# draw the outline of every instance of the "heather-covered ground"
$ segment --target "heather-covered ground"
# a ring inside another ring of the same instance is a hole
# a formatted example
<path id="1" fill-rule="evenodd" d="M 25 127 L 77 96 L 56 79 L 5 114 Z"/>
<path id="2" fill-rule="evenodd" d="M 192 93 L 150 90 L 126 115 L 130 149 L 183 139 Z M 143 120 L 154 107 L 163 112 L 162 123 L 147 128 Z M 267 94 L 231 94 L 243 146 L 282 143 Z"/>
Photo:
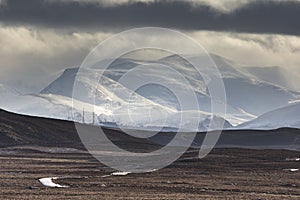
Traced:
<path id="1" fill-rule="evenodd" d="M 294 159 L 299 157 L 299 152 L 276 150 L 216 149 L 207 158 L 200 160 L 193 158 L 197 155 L 195 150 L 191 150 L 179 160 L 170 166 L 155 172 L 143 174 L 129 174 L 125 176 L 116 176 L 102 177 L 114 171 L 109 168 L 105 167 L 84 151 L 79 151 L 72 149 L 28 147 L 2 149 L 0 157 L 0 199 L 7 199 L 112 199 L 116 198 L 127 199 L 243 199 L 300 199 L 300 171 L 291 172 L 287 169 L 299 168 L 299 162 Z M 61 177 L 55 183 L 70 186 L 67 188 L 52 188 L 43 186 L 37 179 L 45 177 Z"/>

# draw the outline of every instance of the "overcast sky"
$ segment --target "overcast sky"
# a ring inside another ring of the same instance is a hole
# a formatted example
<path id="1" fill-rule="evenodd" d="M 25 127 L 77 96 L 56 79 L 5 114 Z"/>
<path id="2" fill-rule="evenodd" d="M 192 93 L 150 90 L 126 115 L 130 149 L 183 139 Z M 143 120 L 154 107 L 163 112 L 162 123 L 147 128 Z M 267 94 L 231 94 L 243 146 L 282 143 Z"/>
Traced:
<path id="1" fill-rule="evenodd" d="M 115 33 L 131 28 L 149 26 L 156 26 L 177 29 L 191 36 L 209 51 L 229 58 L 245 65 L 266 66 L 280 66 L 287 70 L 287 73 L 299 74 L 300 58 L 300 1 L 296 0 L 192 0 L 185 1 L 123 0 L 88 0 L 84 1 L 72 0 L 0 0 L 0 49 L 1 65 L 0 82 L 11 84 L 26 92 L 35 92 L 41 89 L 59 73 L 66 68 L 80 65 L 80 63 L 92 48 L 105 39 Z"/>

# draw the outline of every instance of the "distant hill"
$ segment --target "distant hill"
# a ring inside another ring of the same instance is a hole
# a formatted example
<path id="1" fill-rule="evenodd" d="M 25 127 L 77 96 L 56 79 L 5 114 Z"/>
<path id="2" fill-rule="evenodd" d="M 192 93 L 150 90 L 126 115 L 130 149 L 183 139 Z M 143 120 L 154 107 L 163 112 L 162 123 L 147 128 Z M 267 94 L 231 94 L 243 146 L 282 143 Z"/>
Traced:
<path id="1" fill-rule="evenodd" d="M 0 147 L 5 147 L 21 145 L 39 145 L 44 146 L 67 147 L 71 147 L 76 148 L 85 149 L 77 133 L 74 122 L 52 119 L 42 118 L 38 117 L 26 116 L 18 114 L 11 113 L 0 109 Z M 132 137 L 126 137 L 126 135 L 120 131 L 115 129 L 103 128 L 102 129 L 110 140 L 122 147 L 123 146 L 127 149 L 149 149 L 158 148 L 156 144 L 146 139 L 139 139 Z M 99 127 L 88 125 L 82 125 L 89 129 L 98 129 Z"/>
<path id="2" fill-rule="evenodd" d="M 3 147 L 8 146 L 29 144 L 44 145 L 58 145 L 79 144 L 80 140 L 75 130 L 74 123 L 58 120 L 34 117 L 25 116 L 4 111 L 5 110 L 0 110 L 0 146 Z"/>
<path id="3" fill-rule="evenodd" d="M 281 128 L 281 127 L 298 128 L 300 129 L 300 102 L 295 102 L 287 106 L 271 111 L 264 114 L 251 121 L 247 122 L 236 127 L 238 129 L 250 129 L 267 130 Z"/>
<path id="4" fill-rule="evenodd" d="M 45 146 L 68 147 L 84 149 L 77 133 L 73 122 L 36 117 L 25 116 L 0 110 L 0 147 L 6 147 L 20 145 L 36 145 Z M 300 129 L 283 128 L 285 129 L 282 129 L 266 131 L 244 130 L 233 130 L 223 131 L 221 136 L 217 145 L 218 148 L 236 148 L 273 149 L 287 149 L 300 151 Z M 114 128 L 103 128 L 106 135 L 111 141 L 124 149 L 139 151 L 152 151 L 162 147 L 160 145 L 166 145 L 173 137 L 175 133 L 171 132 L 166 132 L 160 133 L 148 139 L 143 139 L 130 136 L 119 130 Z M 198 148 L 202 143 L 205 133 L 199 133 L 196 137 L 192 147 Z M 84 125 L 88 129 L 98 129 L 99 127 Z M 146 131 L 134 130 L 138 133 L 142 134 Z M 184 141 L 184 135 L 190 133 L 177 133 L 182 135 Z"/>

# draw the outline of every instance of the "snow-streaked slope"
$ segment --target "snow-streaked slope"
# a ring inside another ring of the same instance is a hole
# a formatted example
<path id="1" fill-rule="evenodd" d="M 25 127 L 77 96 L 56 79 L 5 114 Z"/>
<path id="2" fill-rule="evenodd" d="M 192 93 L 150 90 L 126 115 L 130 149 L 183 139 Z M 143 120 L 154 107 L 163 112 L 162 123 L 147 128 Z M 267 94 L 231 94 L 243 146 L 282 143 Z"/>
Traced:
<path id="1" fill-rule="evenodd" d="M 131 102 L 130 104 L 122 102 L 118 102 L 118 106 L 110 107 L 106 107 L 105 103 L 94 106 L 91 104 L 72 99 L 64 96 L 51 94 L 40 94 L 38 95 L 20 95 L 19 97 L 12 100 L 3 105 L 4 109 L 14 112 L 27 115 L 44 117 L 74 121 L 84 123 L 94 123 L 95 125 L 100 124 L 104 125 L 108 123 L 114 123 L 120 127 L 129 128 L 136 128 L 154 130 L 159 130 L 165 127 L 170 127 L 179 128 L 181 112 L 175 111 L 153 104 L 145 103 L 149 101 L 134 103 L 136 102 Z M 212 117 L 210 113 L 190 111 L 185 115 L 189 116 L 189 120 L 183 122 L 181 127 L 183 130 L 194 131 L 204 131 L 208 130 L 208 123 L 211 117 Z M 200 122 L 199 127 L 195 129 L 190 128 L 193 123 L 198 120 L 195 116 L 200 117 Z M 226 129 L 231 127 L 230 123 L 226 122 L 225 123 Z M 72 105 L 75 105 L 75 109 L 72 111 Z"/>
<path id="2" fill-rule="evenodd" d="M 3 105 L 3 108 L 9 111 L 32 116 L 37 116 L 51 118 L 62 119 L 79 122 L 88 123 L 111 122 L 116 122 L 122 125 L 129 125 L 130 120 L 127 116 L 127 109 L 120 106 L 116 107 L 112 110 L 104 105 L 94 106 L 91 104 L 83 102 L 67 97 L 59 95 L 49 94 L 40 94 L 38 95 L 23 95 L 10 101 Z M 135 123 L 141 123 L 146 122 L 146 117 L 140 116 L 139 117 L 133 114 L 131 116 L 131 120 L 136 120 Z M 146 113 L 146 105 L 133 105 L 134 108 Z M 72 105 L 76 105 L 73 110 Z"/>
<path id="3" fill-rule="evenodd" d="M 125 104 L 124 98 L 132 95 L 136 103 L 147 104 L 154 104 L 154 103 L 147 99 L 134 93 L 117 82 L 105 76 L 100 76 L 101 73 L 97 70 L 89 69 L 81 69 L 78 73 L 78 68 L 72 68 L 66 70 L 63 74 L 42 91 L 41 90 L 41 94 L 54 94 L 68 97 L 83 102 L 96 105 L 100 104 L 108 104 L 109 106 L 116 107 L 120 106 L 121 104 Z M 76 80 L 77 88 L 81 89 L 81 95 L 73 95 L 73 89 L 75 81 L 76 76 Z M 158 103 L 154 106 L 160 106 Z"/>
<path id="4" fill-rule="evenodd" d="M 296 102 L 298 103 L 292 103 L 291 105 L 277 109 L 273 111 L 268 112 L 251 121 L 247 122 L 236 127 L 238 129 L 257 129 L 262 130 L 275 129 L 283 127 L 298 128 L 300 128 L 300 102 Z"/>

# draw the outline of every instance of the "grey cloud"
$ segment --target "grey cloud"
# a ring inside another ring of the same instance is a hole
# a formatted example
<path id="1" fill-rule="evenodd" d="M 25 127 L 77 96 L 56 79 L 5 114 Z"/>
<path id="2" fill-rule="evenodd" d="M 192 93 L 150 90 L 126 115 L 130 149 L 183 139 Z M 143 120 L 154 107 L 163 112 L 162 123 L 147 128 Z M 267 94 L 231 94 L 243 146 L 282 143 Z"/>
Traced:
<path id="1" fill-rule="evenodd" d="M 72 33 L 58 32 L 52 29 L 45 29 L 41 28 L 38 30 L 26 27 L 4 27 L 0 25 L 0 45 L 5 48 L 0 48 L 1 65 L 0 70 L 0 79 L 2 83 L 8 83 L 13 87 L 20 89 L 22 84 L 22 92 L 37 92 L 47 85 L 57 73 L 66 68 L 70 67 L 79 66 L 87 54 L 100 42 L 114 34 L 114 32 L 108 33 L 99 32 L 95 33 L 78 32 Z M 282 35 L 254 34 L 202 31 L 186 31 L 184 32 L 196 40 L 209 52 L 215 53 L 229 58 L 242 64 L 254 66 L 279 66 L 283 67 L 287 70 L 287 74 L 300 75 L 299 66 L 300 66 L 299 53 L 296 49 L 300 49 L 300 37 Z M 299 79 L 292 79 L 289 75 L 289 80 L 294 81 L 295 88 L 299 89 Z"/>
<path id="2" fill-rule="evenodd" d="M 93 30 L 93 29 L 110 30 L 116 28 L 121 29 L 144 26 L 157 26 L 187 30 L 207 30 L 256 33 L 271 33 L 295 35 L 300 35 L 300 27 L 298 22 L 300 18 L 300 5 L 299 1 L 254 1 L 236 9 L 231 12 L 222 12 L 206 4 L 195 6 L 190 2 L 173 1 L 137 2 L 122 4 L 115 6 L 107 7 L 93 1 L 89 1 L 85 3 L 81 3 L 77 1 L 69 1 L 65 2 L 59 1 L 54 1 L 28 0 L 24 1 L 14 0 L 8 0 L 5 7 L 0 9 L 0 21 L 6 25 L 29 25 L 58 28 L 80 29 Z"/>

